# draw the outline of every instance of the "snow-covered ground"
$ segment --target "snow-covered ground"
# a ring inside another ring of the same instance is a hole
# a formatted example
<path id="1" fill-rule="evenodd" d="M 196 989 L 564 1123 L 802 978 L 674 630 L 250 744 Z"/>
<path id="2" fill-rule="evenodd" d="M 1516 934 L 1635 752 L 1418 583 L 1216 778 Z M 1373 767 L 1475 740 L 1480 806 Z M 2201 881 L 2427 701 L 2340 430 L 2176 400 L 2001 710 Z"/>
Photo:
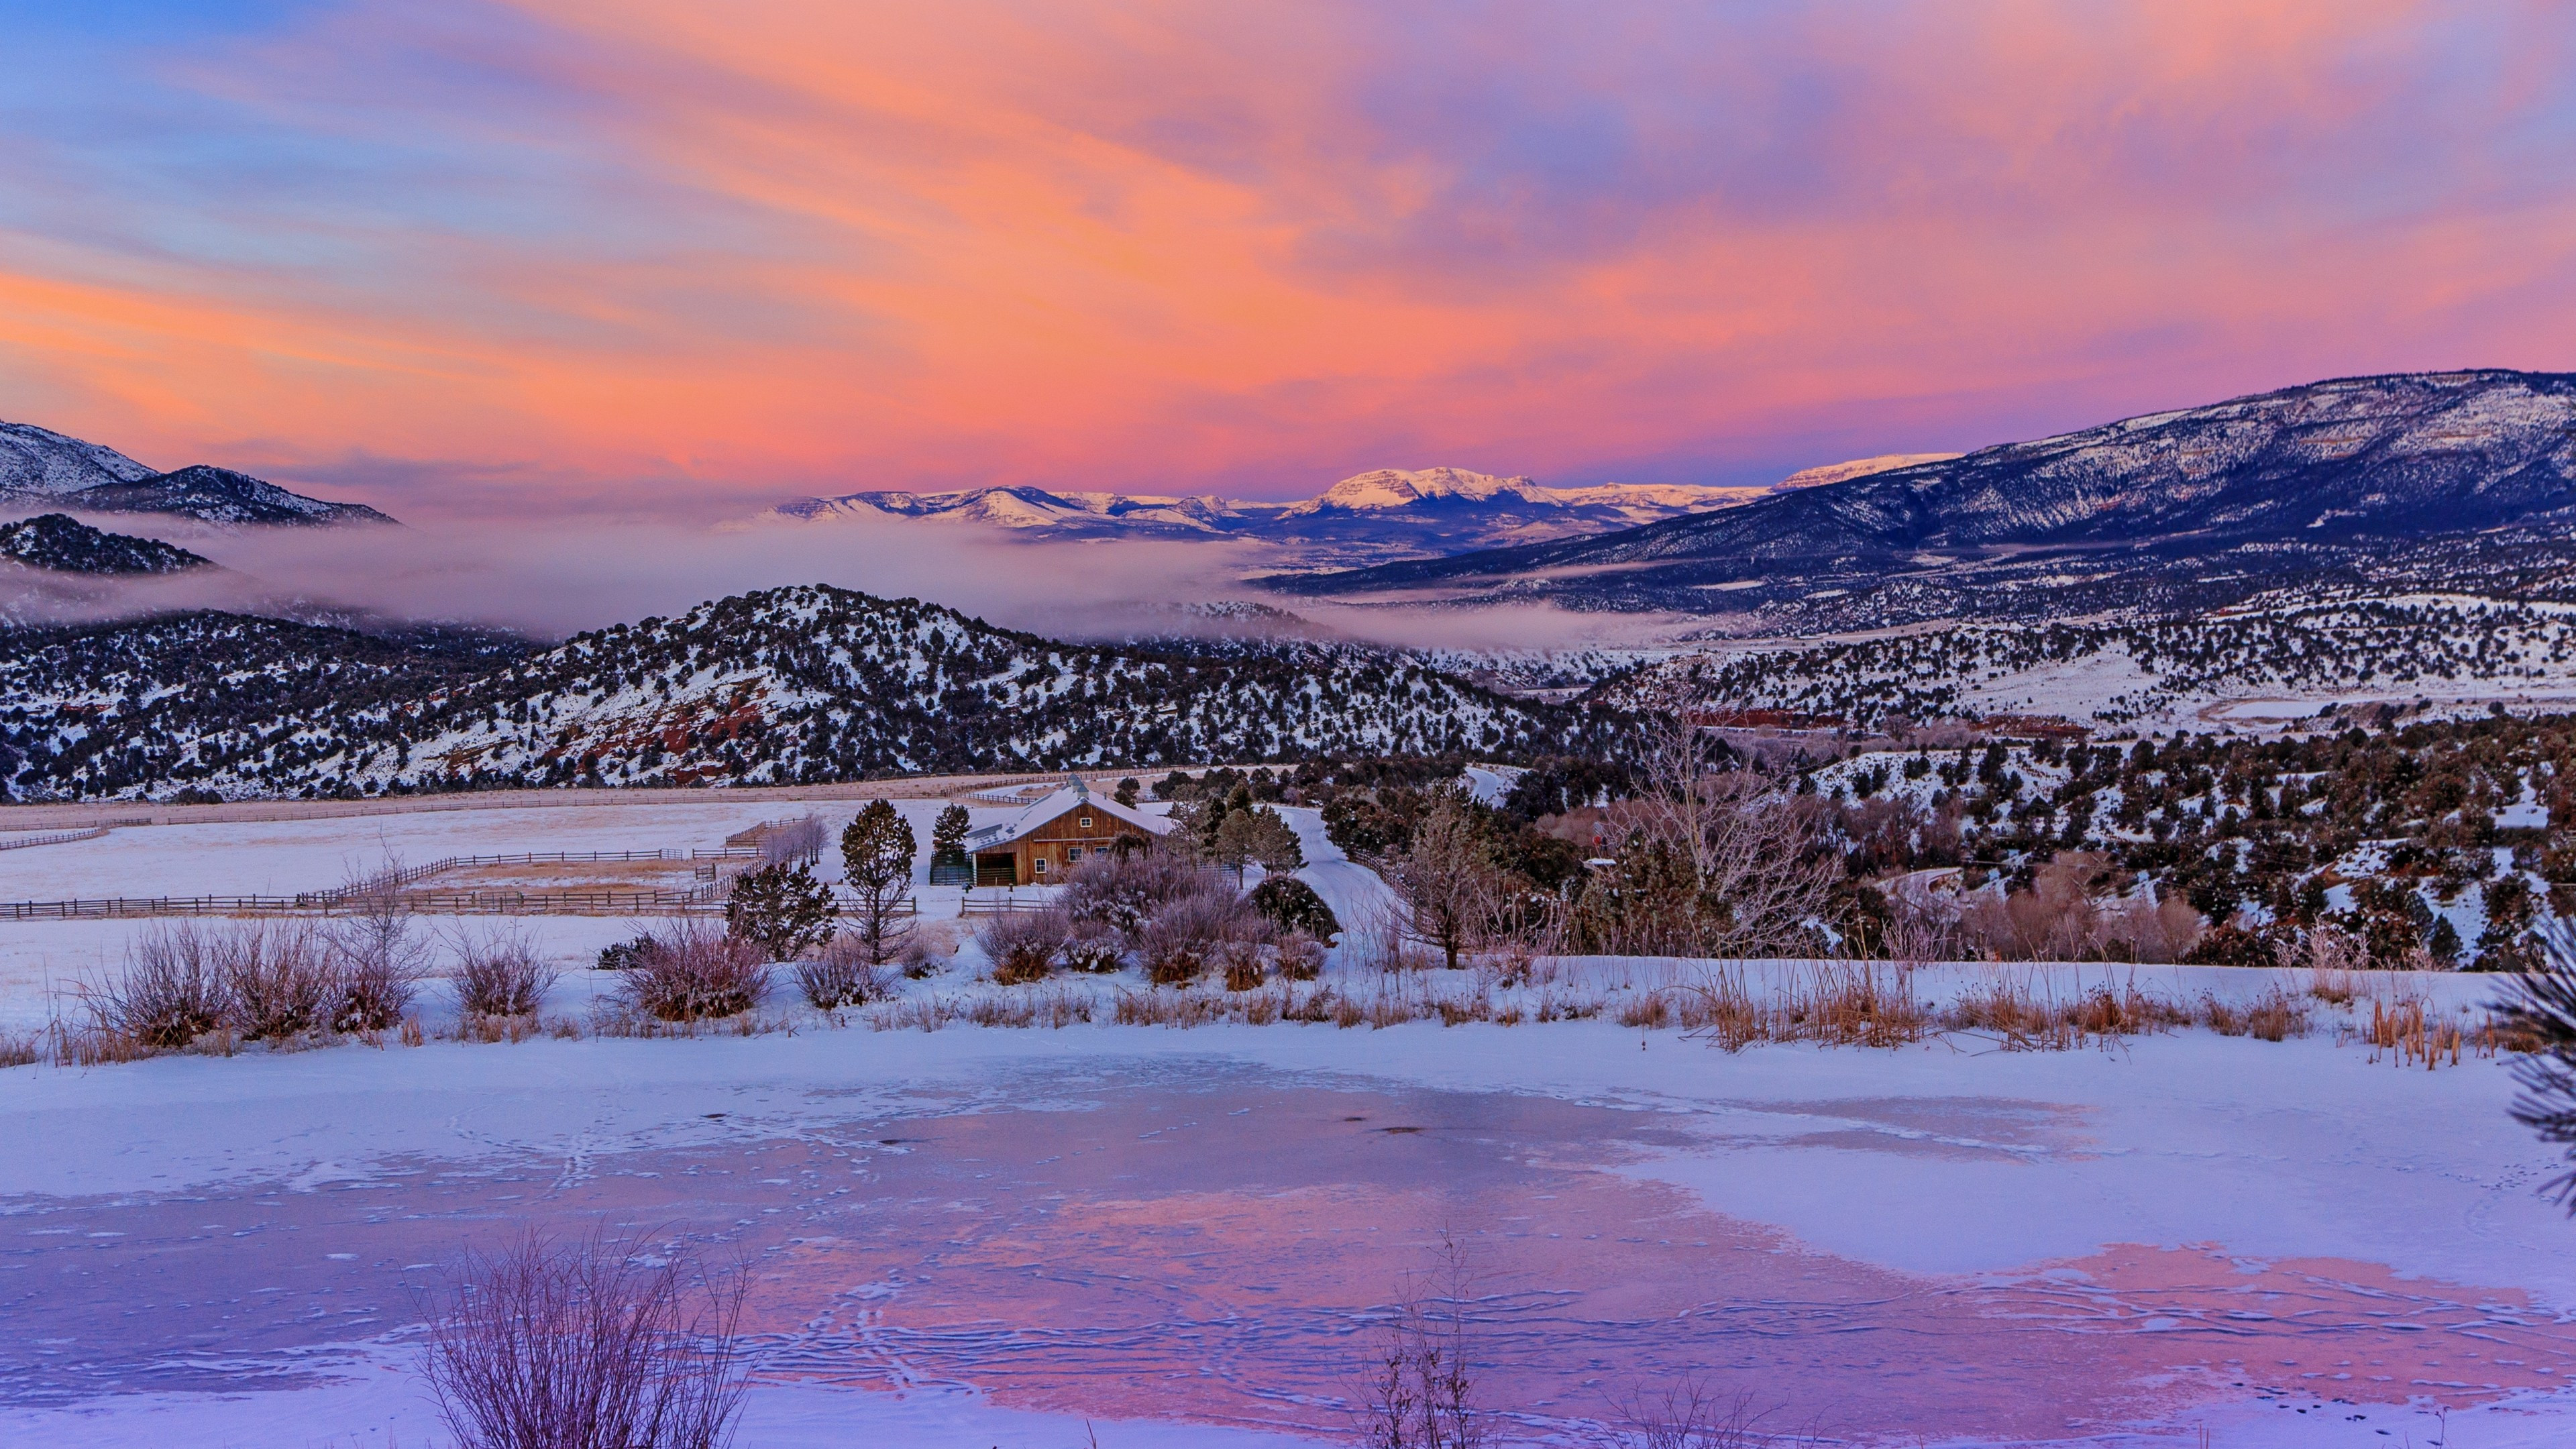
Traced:
<path id="1" fill-rule="evenodd" d="M 443 984 L 426 1001 L 431 1041 L 0 1073 L 0 1443 L 207 1446 L 443 1444 L 416 1372 L 418 1297 L 459 1250 L 532 1226 L 677 1236 L 751 1261 L 756 1359 L 744 1445 L 1258 1446 L 1336 1441 L 1383 1310 L 1437 1266 L 1443 1236 L 1463 1249 L 1483 1396 L 1531 1443 L 1685 1377 L 1836 1442 L 2173 1445 L 2385 1445 L 2536 1446 L 2576 1442 L 2576 1229 L 2536 1193 L 2556 1164 L 2506 1113 L 2513 1088 L 2499 1061 L 2405 1067 L 2342 1038 L 2371 1008 L 2316 1005 L 2317 1031 L 2280 1044 L 2189 1029 L 2069 1052 L 2014 1053 L 1966 1033 L 1893 1050 L 1765 1045 L 1730 1054 L 1680 1032 L 1585 1020 L 1499 1024 L 1113 1026 L 1109 1006 L 1137 981 L 1084 979 L 1034 989 L 1085 995 L 1100 1009 L 1060 1029 L 878 1029 L 779 1007 L 764 1035 L 457 1043 Z M 2061 996 L 2109 982 L 2184 1001 L 2306 988 L 2303 975 L 2193 968 L 1956 967 L 1920 973 L 1916 990 L 1937 1000 L 2005 973 Z M 0 1024 L 42 1020 L 45 982 L 113 966 L 135 922 L 0 925 Z M 1399 984 L 1336 962 L 1322 985 L 1345 991 L 1529 992 L 1617 1000 L 1705 975 L 1706 963 L 1582 959 L 1527 989 L 1437 970 Z M 548 917 L 520 922 L 566 970 L 547 1011 L 579 1018 L 608 975 L 579 968 L 629 922 Z M 1305 875 L 1347 920 L 1385 890 L 1291 811 L 1311 860 Z M 203 848 L 160 828 L 111 835 L 135 875 L 176 880 Z M 2365 986 L 2473 1016 L 2491 981 L 2386 975 Z M 965 1001 L 1030 991 L 978 982 L 973 948 L 907 995 Z M 614 826 L 643 843 L 711 843 L 728 821 L 649 815 Z M 280 882 L 368 840 L 300 839 Z M 1808 967 L 1750 965 L 1756 986 Z"/>

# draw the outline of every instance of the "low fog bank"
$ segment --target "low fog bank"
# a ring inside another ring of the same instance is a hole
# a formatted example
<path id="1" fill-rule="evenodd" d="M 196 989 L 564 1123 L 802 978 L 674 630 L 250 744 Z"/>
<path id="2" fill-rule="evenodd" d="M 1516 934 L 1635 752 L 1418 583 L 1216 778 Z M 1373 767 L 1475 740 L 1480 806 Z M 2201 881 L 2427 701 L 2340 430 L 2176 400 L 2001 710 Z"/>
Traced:
<path id="1" fill-rule="evenodd" d="M 995 624 L 1062 639 L 1112 640 L 1180 634 L 1283 635 L 1462 650 L 1628 647 L 1663 642 L 1684 622 L 1668 616 L 1577 614 L 1546 605 L 1467 607 L 1353 605 L 1273 597 L 1239 579 L 1275 565 L 1267 546 L 1253 542 L 1140 540 L 1018 541 L 974 525 L 896 520 L 813 524 L 779 521 L 713 530 L 678 524 L 564 520 L 374 528 L 222 529 L 183 519 L 115 515 L 87 520 L 115 532 L 159 538 L 213 559 L 223 570 L 131 580 L 17 571 L 6 612 L 22 622 L 84 622 L 203 607 L 309 618 L 334 610 L 389 619 L 497 626 L 547 639 L 649 616 L 668 616 L 710 599 L 788 584 L 819 583 L 943 604 Z"/>

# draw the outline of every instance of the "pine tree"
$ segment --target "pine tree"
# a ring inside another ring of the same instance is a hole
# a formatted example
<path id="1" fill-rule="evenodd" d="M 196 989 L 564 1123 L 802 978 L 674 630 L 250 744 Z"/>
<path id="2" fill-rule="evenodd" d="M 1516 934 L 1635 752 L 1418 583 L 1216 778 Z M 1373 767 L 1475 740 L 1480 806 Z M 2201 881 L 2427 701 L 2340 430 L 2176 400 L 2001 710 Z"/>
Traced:
<path id="1" fill-rule="evenodd" d="M 853 896 L 856 928 L 872 963 L 883 963 L 910 932 L 912 867 L 917 846 L 911 825 L 884 799 L 865 805 L 841 835 L 841 850 L 847 886 Z M 948 809 L 961 818 L 956 847 L 962 854 L 964 808 L 952 804 Z M 934 843 L 947 826 L 947 811 L 934 828 Z"/>
<path id="2" fill-rule="evenodd" d="M 736 876 L 726 907 L 727 934 L 760 946 L 774 960 L 791 960 L 831 939 L 838 909 L 830 888 L 815 878 L 807 865 L 775 863 Z"/>

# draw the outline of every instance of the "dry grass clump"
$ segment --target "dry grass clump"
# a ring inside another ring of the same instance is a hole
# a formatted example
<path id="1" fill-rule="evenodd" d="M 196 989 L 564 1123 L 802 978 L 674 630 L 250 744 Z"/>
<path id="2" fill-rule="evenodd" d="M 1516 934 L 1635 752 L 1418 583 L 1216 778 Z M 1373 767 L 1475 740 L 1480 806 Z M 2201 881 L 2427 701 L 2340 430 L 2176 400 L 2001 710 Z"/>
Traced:
<path id="1" fill-rule="evenodd" d="M 42 1035 L 31 1032 L 0 1032 L 0 1069 L 34 1064 L 44 1056 Z"/>
<path id="2" fill-rule="evenodd" d="M 2275 985 L 2249 1005 L 2239 1006 L 2223 1002 L 2212 995 L 2204 995 L 2200 1016 L 2203 1024 L 2221 1036 L 2247 1036 L 2270 1042 L 2280 1042 L 2292 1036 L 2306 1036 L 2311 1026 L 2308 1007 L 2288 992 Z"/>
<path id="3" fill-rule="evenodd" d="M 911 1029 L 932 1032 L 963 1015 L 963 1009 L 951 999 L 924 997 L 906 1000 L 892 1000 L 870 1008 L 864 1018 L 869 1028 L 876 1031 Z"/>
<path id="4" fill-rule="evenodd" d="M 1992 1034 L 2006 1050 L 2066 1050 L 2094 1042 L 2108 1043 L 2132 1035 L 2190 1025 L 2200 1014 L 2172 1000 L 2141 990 L 2133 979 L 2120 985 L 2098 984 L 2063 1000 L 2040 990 L 2029 977 L 1998 976 L 1979 987 L 1962 993 L 1940 1017 L 1944 1029 Z"/>
<path id="5" fill-rule="evenodd" d="M 794 962 L 792 970 L 798 988 L 807 1003 L 819 1011 L 833 1012 L 887 998 L 893 993 L 880 968 L 870 961 L 866 942 L 852 934 L 835 935 L 815 956 Z"/>
<path id="6" fill-rule="evenodd" d="M 974 999 L 965 1009 L 966 1019 L 978 1026 L 1063 1029 L 1077 1023 L 1088 1023 L 1093 1019 L 1094 1001 L 1088 993 L 1056 987 L 999 997 L 986 996 Z"/>
<path id="7" fill-rule="evenodd" d="M 750 1012 L 766 997 L 770 965 L 759 947 L 725 934 L 696 918 L 684 918 L 638 937 L 630 963 L 623 968 L 615 1001 L 632 1012 L 663 1022 L 687 1022 L 734 1017 Z"/>
<path id="8" fill-rule="evenodd" d="M 1815 1042 L 1821 1045 L 1891 1047 L 1921 1042 L 1935 1020 L 1929 1006 L 1914 993 L 1912 971 L 1900 963 L 1818 961 L 1797 968 L 1765 997 L 1751 991 L 1741 967 L 1720 967 L 1696 983 L 1673 989 L 1671 1019 L 1732 1053 L 1757 1042 Z"/>
<path id="9" fill-rule="evenodd" d="M 1678 1015 L 1670 994 L 1658 988 L 1635 995 L 1621 1009 L 1616 1020 L 1622 1026 L 1639 1029 L 1662 1029 L 1673 1025 Z"/>
<path id="10" fill-rule="evenodd" d="M 467 1253 L 444 1294 L 433 1301 L 425 1365 L 444 1425 L 464 1449 L 711 1449 L 729 1442 L 746 1387 L 748 1363 L 738 1332 L 748 1275 L 694 1273 L 680 1259 L 657 1256 L 646 1244 L 594 1238 L 560 1247 L 532 1233 L 496 1254 Z"/>
<path id="11" fill-rule="evenodd" d="M 2488 1059 L 2505 1050 L 2526 1051 L 2535 1049 L 2517 1023 L 2497 1021 L 2492 1014 L 2475 1027 L 2459 1019 L 2438 1016 L 2422 996 L 2408 993 L 2372 1000 L 2371 1021 L 2365 1026 L 2356 1023 L 2349 1031 L 2370 1049 L 2370 1062 L 2385 1060 L 2402 1067 L 2421 1066 L 2429 1071 L 2445 1065 L 2459 1066 L 2468 1054 Z"/>
<path id="12" fill-rule="evenodd" d="M 532 939 L 520 931 L 502 931 L 478 937 L 459 938 L 455 946 L 457 962 L 453 975 L 461 1010 L 469 1017 L 535 1017 L 545 996 L 558 979 L 558 972 L 541 957 Z"/>

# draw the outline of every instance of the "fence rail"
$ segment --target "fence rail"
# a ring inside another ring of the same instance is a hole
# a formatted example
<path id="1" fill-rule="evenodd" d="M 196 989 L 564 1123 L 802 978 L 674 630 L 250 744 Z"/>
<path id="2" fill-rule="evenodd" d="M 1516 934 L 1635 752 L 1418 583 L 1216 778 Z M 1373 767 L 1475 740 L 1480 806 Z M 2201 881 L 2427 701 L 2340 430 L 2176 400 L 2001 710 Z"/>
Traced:
<path id="1" fill-rule="evenodd" d="M 533 912 L 596 914 L 721 911 L 724 901 L 712 892 L 696 890 L 605 889 L 398 891 L 395 898 L 404 909 L 425 914 L 519 914 Z M 342 892 L 319 892 L 288 896 L 218 896 L 86 899 L 0 902 L 0 921 L 91 920 L 184 916 L 335 914 L 348 911 L 353 898 Z"/>
<path id="2" fill-rule="evenodd" d="M 1055 896 L 1021 898 L 1008 893 L 997 896 L 969 891 L 962 899 L 959 913 L 961 917 L 985 915 L 997 915 L 1049 909 L 1058 902 Z"/>
<path id="3" fill-rule="evenodd" d="M 100 838 L 110 833 L 111 826 L 102 825 L 86 829 L 55 832 L 16 838 L 0 838 L 0 851 Z"/>

